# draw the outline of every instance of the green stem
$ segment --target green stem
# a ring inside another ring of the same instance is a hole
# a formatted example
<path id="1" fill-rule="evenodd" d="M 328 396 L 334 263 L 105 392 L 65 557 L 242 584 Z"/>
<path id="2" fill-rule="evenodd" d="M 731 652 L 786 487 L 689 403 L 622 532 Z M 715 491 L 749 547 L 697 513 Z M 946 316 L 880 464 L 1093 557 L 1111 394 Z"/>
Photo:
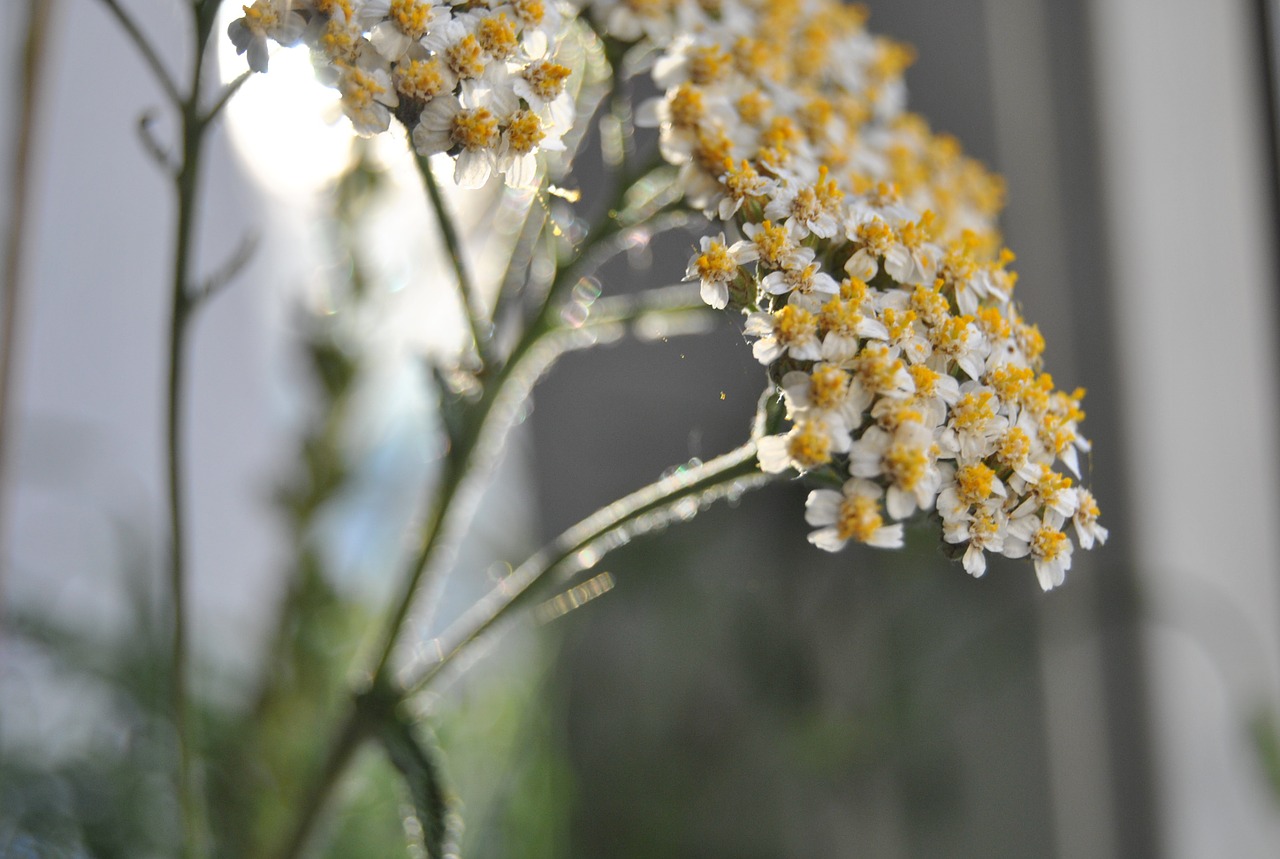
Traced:
<path id="1" fill-rule="evenodd" d="M 632 226 L 617 219 L 629 187 L 648 171 L 624 175 L 607 206 L 569 262 L 562 264 L 535 314 L 504 363 L 484 381 L 483 394 L 467 408 L 464 430 L 452 441 L 429 513 L 423 525 L 418 549 L 411 560 L 382 633 L 380 649 L 370 681 L 371 688 L 392 688 L 391 660 L 406 620 L 453 523 L 453 504 L 473 475 L 473 466 L 478 452 L 496 447 L 501 435 L 514 419 L 516 402 L 524 398 L 544 367 L 558 354 L 555 349 L 540 349 L 545 340 L 561 331 L 556 318 L 566 294 L 585 268 L 590 268 L 595 250 Z M 461 260 L 461 246 L 426 160 L 415 157 L 432 203 L 440 217 L 441 228 L 468 311 L 477 345 L 486 342 L 480 338 L 476 320 L 481 318 L 470 303 L 473 294 Z M 309 792 L 316 802 L 323 802 L 341 774 L 342 767 L 325 771 Z M 304 809 L 295 837 L 304 842 L 315 818 L 312 810 Z M 507 418 L 495 426 L 494 413 L 502 412 Z M 336 737 L 331 749 L 336 748 L 341 737 Z"/>
<path id="2" fill-rule="evenodd" d="M 281 854 L 281 859 L 296 859 L 301 856 L 311 836 L 312 830 L 328 800 L 328 795 L 362 743 L 369 735 L 369 726 L 358 704 L 354 702 L 334 738 L 319 777 L 312 783 L 300 807 L 301 813 Z"/>
<path id="3" fill-rule="evenodd" d="M 464 262 L 461 241 L 440 189 L 432 171 L 429 157 L 415 155 L 414 160 L 423 179 L 455 276 L 460 297 L 477 354 L 483 364 L 488 356 L 490 340 L 484 315 Z"/>
<path id="4" fill-rule="evenodd" d="M 717 489 L 736 484 L 739 492 L 764 486 L 772 477 L 759 471 L 756 462 L 756 444 L 753 440 L 726 454 L 692 468 L 683 468 L 611 504 L 569 529 L 502 580 L 489 594 L 479 600 L 439 637 L 426 644 L 423 650 L 432 655 L 429 663 L 403 684 L 406 696 L 422 691 L 439 672 L 469 644 L 482 635 L 512 611 L 526 604 L 541 592 L 535 587 L 570 557 L 589 548 L 629 525 L 644 531 L 670 520 L 663 513 L 683 499 L 708 500 Z M 647 527 L 641 527 L 642 520 L 651 515 L 656 517 Z M 601 554 L 615 547 L 603 546 Z"/>
<path id="5" fill-rule="evenodd" d="M 139 53 L 150 68 L 154 77 L 164 91 L 166 96 L 175 107 L 183 107 L 184 100 L 178 89 L 176 84 L 151 44 L 132 17 L 114 0 L 100 0 L 116 18 L 134 44 Z"/>

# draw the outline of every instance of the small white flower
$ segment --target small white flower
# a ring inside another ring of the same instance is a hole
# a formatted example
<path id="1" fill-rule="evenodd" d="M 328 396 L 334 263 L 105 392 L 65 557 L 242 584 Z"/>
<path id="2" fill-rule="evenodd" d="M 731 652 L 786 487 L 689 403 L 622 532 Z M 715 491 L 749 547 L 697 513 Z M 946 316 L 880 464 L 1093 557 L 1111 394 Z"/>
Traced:
<path id="1" fill-rule="evenodd" d="M 788 433 L 761 438 L 757 444 L 757 454 L 761 469 L 767 473 L 779 473 L 789 468 L 804 472 L 829 464 L 834 454 L 847 452 L 850 448 L 850 438 L 847 428 L 838 420 L 813 418 L 799 420 Z"/>
<path id="2" fill-rule="evenodd" d="M 1068 537 L 1062 530 L 1063 518 L 1050 509 L 1041 517 L 1031 513 L 1010 518 L 1002 553 L 1007 557 L 1020 558 L 1029 555 L 1033 558 L 1039 584 L 1045 592 L 1064 583 L 1066 571 L 1071 567 L 1073 545 Z"/>
<path id="3" fill-rule="evenodd" d="M 749 314 L 745 327 L 745 334 L 761 338 L 753 344 L 753 354 L 758 361 L 764 364 L 771 364 L 786 353 L 799 360 L 818 360 L 821 356 L 821 344 L 818 338 L 818 322 L 815 315 L 802 307 L 788 304 L 773 313 L 758 312 Z"/>
<path id="4" fill-rule="evenodd" d="M 943 477 L 937 465 L 937 449 L 929 430 L 916 422 L 906 422 L 891 434 L 877 426 L 870 427 L 851 447 L 849 454 L 849 469 L 852 476 L 868 478 L 884 478 L 888 484 L 886 503 L 889 514 L 896 519 L 908 518 L 917 508 L 926 510 L 932 507 Z"/>
<path id="5" fill-rule="evenodd" d="M 725 236 L 721 233 L 714 237 L 705 236 L 700 239 L 700 254 L 695 254 L 689 262 L 684 280 L 700 280 L 700 293 L 703 301 L 715 309 L 723 309 L 728 303 L 730 285 L 737 279 L 742 265 L 756 259 L 756 249 L 748 242 L 738 241 L 731 246 L 725 245 Z"/>
<path id="6" fill-rule="evenodd" d="M 250 70 L 257 72 L 266 72 L 268 67 L 268 39 L 286 46 L 296 43 L 301 37 L 306 27 L 306 23 L 302 16 L 291 8 L 292 0 L 256 0 L 252 5 L 243 7 L 244 15 L 230 24 L 227 33 L 239 54 L 246 54 Z"/>
<path id="7" fill-rule="evenodd" d="M 1097 522 L 1100 511 L 1092 493 L 1084 489 L 1077 490 L 1078 508 L 1072 520 L 1074 528 L 1082 548 L 1087 550 L 1093 548 L 1095 542 L 1099 545 L 1105 544 L 1109 534 L 1108 530 Z"/>
<path id="8" fill-rule="evenodd" d="M 903 544 L 903 527 L 902 523 L 886 524 L 881 514 L 880 499 L 884 491 L 871 481 L 854 478 L 846 482 L 840 492 L 822 489 L 811 492 L 806 502 L 806 523 L 819 529 L 808 534 L 809 541 L 819 548 L 832 552 L 840 551 L 851 540 L 882 548 L 900 548 Z"/>
<path id="9" fill-rule="evenodd" d="M 944 522 L 944 540 L 951 544 L 968 543 L 963 559 L 964 570 L 976 578 L 982 576 L 986 570 L 986 551 L 1000 553 L 1004 552 L 1008 518 L 998 504 L 993 503 L 982 505 L 960 517 Z"/>

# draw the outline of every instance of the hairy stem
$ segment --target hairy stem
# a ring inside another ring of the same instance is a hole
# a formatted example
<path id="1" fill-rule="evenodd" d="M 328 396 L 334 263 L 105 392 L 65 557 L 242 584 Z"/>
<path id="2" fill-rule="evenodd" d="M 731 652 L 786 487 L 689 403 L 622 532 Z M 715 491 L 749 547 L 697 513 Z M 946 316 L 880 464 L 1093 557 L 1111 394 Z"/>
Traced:
<path id="1" fill-rule="evenodd" d="M 425 644 L 422 649 L 429 660 L 403 683 L 406 696 L 419 692 L 468 645 L 513 611 L 525 605 L 540 592 L 536 587 L 571 556 L 588 549 L 628 525 L 642 531 L 670 520 L 662 514 L 686 498 L 701 502 L 714 499 L 716 490 L 733 486 L 739 492 L 763 486 L 771 477 L 759 471 L 756 462 L 756 444 L 753 440 L 730 452 L 693 468 L 682 469 L 618 500 L 572 527 L 521 565 L 476 603 L 439 637 Z M 603 545 L 599 550 L 600 556 L 614 546 Z M 643 521 L 651 515 L 653 520 L 647 527 Z"/>

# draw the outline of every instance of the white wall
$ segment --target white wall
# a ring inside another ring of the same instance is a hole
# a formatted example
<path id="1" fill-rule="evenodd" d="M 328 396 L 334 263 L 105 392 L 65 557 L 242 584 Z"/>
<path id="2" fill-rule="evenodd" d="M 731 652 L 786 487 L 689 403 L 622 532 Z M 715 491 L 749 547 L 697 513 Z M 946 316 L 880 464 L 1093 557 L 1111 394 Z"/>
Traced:
<path id="1" fill-rule="evenodd" d="M 1164 841 L 1170 857 L 1280 855 L 1280 808 L 1267 796 L 1246 726 L 1258 706 L 1280 702 L 1280 631 L 1277 627 L 1280 505 L 1276 489 L 1276 274 L 1269 246 L 1274 228 L 1266 194 L 1273 174 L 1267 169 L 1254 43 L 1255 8 L 1241 0 L 1211 3 L 1164 0 L 1096 0 L 1092 6 L 1097 92 L 1102 112 L 1105 194 L 1117 293 L 1120 376 L 1125 391 L 1128 470 L 1139 572 L 1148 612 L 1151 706 Z"/>

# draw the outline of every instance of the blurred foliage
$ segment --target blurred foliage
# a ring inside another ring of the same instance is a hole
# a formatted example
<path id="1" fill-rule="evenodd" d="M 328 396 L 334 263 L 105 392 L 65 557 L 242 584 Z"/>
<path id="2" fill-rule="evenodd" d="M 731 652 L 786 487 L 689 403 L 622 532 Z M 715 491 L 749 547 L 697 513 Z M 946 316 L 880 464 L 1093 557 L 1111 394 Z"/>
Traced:
<path id="1" fill-rule="evenodd" d="M 299 314 L 302 364 L 312 396 L 290 473 L 284 475 L 273 499 L 287 527 L 291 566 L 282 573 L 286 584 L 254 691 L 238 703 L 192 700 L 211 830 L 219 835 L 212 854 L 230 859 L 279 856 L 288 843 L 340 723 L 352 715 L 351 678 L 380 610 L 335 586 L 318 530 L 335 526 L 332 512 L 359 475 L 347 421 L 362 381 L 360 305 L 375 294 L 360 257 L 359 225 L 377 203 L 384 179 L 363 148 L 333 190 L 334 215 L 322 226 L 341 253 L 328 301 L 331 314 Z M 53 617 L 10 611 L 4 619 L 5 648 L 41 673 L 40 683 L 95 690 L 104 703 L 80 717 L 97 720 L 89 747 L 73 751 L 0 745 L 0 857 L 140 857 L 177 855 L 181 850 L 175 787 L 176 743 L 169 707 L 169 624 L 150 589 L 151 572 L 140 562 L 133 565 L 129 634 L 109 640 Z M 455 807 L 464 803 L 476 813 L 466 844 L 480 855 L 561 856 L 568 774 L 544 714 L 530 711 L 543 661 L 530 649 L 519 660 L 523 675 L 468 679 L 465 700 L 434 714 L 452 752 L 465 761 L 469 778 L 455 794 L 448 786 L 445 761 L 425 722 L 369 692 L 355 701 L 362 737 L 377 740 L 358 749 L 311 842 L 328 859 L 441 853 L 462 832 Z"/>

